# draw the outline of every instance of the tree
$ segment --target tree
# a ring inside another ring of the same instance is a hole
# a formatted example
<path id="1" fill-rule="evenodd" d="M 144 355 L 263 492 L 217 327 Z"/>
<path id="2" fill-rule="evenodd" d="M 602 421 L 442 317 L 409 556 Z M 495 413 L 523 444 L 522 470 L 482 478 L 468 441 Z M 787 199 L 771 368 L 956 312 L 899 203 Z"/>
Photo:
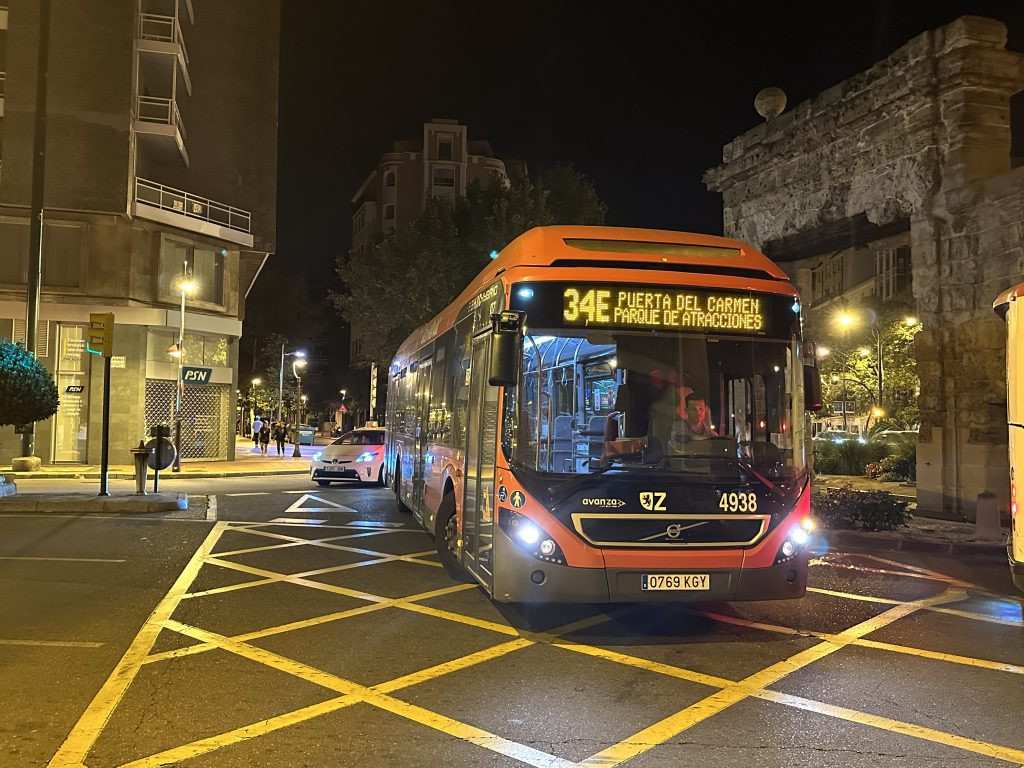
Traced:
<path id="1" fill-rule="evenodd" d="M 353 251 L 338 260 L 338 273 L 346 289 L 332 294 L 333 303 L 363 343 L 360 358 L 352 363 L 376 362 L 386 365 L 405 336 L 452 301 L 485 265 L 490 254 L 530 228 L 552 224 L 603 223 L 605 208 L 588 180 L 569 166 L 556 166 L 533 180 L 524 177 L 508 183 L 470 184 L 465 196 L 452 201 L 439 198 L 429 198 L 421 215 L 408 226 L 380 235 L 365 250 Z"/>
<path id="2" fill-rule="evenodd" d="M 0 426 L 32 423 L 46 419 L 56 413 L 59 403 L 58 392 L 52 377 L 36 359 L 21 346 L 12 343 L 6 339 L 0 339 Z"/>
<path id="3" fill-rule="evenodd" d="M 825 403 L 837 402 L 842 399 L 844 387 L 847 400 L 856 401 L 858 413 L 871 413 L 876 406 L 882 408 L 882 414 L 876 417 L 876 424 L 905 429 L 916 426 L 919 421 L 917 398 L 920 388 L 914 351 L 914 339 L 921 326 L 913 319 L 913 299 L 908 295 L 899 295 L 886 301 L 870 299 L 855 307 L 843 308 L 855 319 L 848 331 L 844 332 L 834 323 L 839 311 L 811 310 L 807 322 L 807 335 L 830 352 L 818 361 L 822 376 Z M 880 348 L 881 352 L 881 400 L 879 400 L 879 377 L 878 354 Z"/>

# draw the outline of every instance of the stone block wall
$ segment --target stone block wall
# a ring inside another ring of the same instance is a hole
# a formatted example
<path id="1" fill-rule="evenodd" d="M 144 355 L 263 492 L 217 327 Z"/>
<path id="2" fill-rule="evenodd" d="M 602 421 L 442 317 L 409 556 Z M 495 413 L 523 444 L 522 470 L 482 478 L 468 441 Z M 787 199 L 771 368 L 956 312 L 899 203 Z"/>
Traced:
<path id="1" fill-rule="evenodd" d="M 1010 96 L 1024 89 L 1024 55 L 1005 50 L 1006 28 L 1000 21 L 964 16 L 942 28 L 920 34 L 876 65 L 734 139 L 723 149 L 723 163 L 705 173 L 707 188 L 723 193 L 725 233 L 751 242 L 779 260 L 806 258 L 824 241 L 855 246 L 909 219 L 914 293 L 923 329 L 917 343 L 922 428 L 918 456 L 918 499 L 922 511 L 954 518 L 973 515 L 974 500 L 979 490 L 993 490 L 1005 505 L 1008 494 L 1004 333 L 990 306 L 997 293 L 1023 278 L 1021 243 L 1024 212 L 1024 168 L 1010 172 Z"/>

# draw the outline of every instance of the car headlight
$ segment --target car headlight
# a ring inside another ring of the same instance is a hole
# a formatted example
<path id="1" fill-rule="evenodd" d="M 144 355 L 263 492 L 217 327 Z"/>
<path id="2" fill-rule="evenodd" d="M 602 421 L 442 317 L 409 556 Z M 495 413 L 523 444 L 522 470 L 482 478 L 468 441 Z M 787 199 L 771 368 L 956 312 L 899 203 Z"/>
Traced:
<path id="1" fill-rule="evenodd" d="M 373 451 L 368 451 L 364 452 L 357 457 L 356 462 L 369 462 L 375 460 L 376 455 Z"/>
<path id="2" fill-rule="evenodd" d="M 322 456 L 322 452 L 317 452 L 312 455 L 312 460 L 318 462 L 321 460 Z"/>

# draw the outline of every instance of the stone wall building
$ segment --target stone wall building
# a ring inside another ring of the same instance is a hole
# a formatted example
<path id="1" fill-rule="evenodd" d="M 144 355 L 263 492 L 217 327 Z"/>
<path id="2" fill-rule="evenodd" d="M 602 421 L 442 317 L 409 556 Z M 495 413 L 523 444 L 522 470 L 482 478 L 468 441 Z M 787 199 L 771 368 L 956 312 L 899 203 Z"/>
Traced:
<path id="1" fill-rule="evenodd" d="M 61 400 L 57 416 L 36 425 L 36 454 L 46 462 L 100 463 L 103 363 L 83 350 L 90 313 L 115 313 L 110 450 L 112 463 L 129 463 L 129 452 L 152 424 L 170 421 L 179 363 L 167 350 L 177 342 L 181 320 L 179 280 L 186 268 L 198 289 L 186 299 L 183 365 L 209 370 L 184 389 L 181 450 L 185 458 L 233 458 L 237 380 L 237 341 L 241 334 L 245 294 L 275 243 L 279 0 L 230 0 L 192 5 L 192 0 L 92 0 L 50 3 L 46 113 L 42 296 L 36 355 L 56 379 Z M 0 16 L 0 72 L 4 72 L 0 117 L 0 336 L 25 341 L 32 164 L 41 4 L 32 0 L 8 0 Z M 20 441 L 11 426 L 0 428 L 0 466 L 20 454 Z"/>
<path id="2" fill-rule="evenodd" d="M 1005 330 L 992 311 L 992 301 L 1003 289 L 1024 279 L 1024 167 L 1012 167 L 1010 96 L 1024 89 L 1024 55 L 1006 50 L 1006 26 L 999 21 L 964 16 L 944 27 L 920 34 L 876 65 L 734 139 L 723 148 L 723 163 L 705 174 L 708 189 L 723 193 L 725 233 L 756 244 L 798 279 L 810 308 L 831 296 L 815 292 L 814 272 L 842 252 L 851 261 L 820 277 L 841 281 L 870 277 L 879 252 L 908 255 L 914 300 L 923 327 L 916 340 L 921 425 L 918 452 L 918 503 L 921 510 L 951 518 L 973 515 L 976 495 L 985 489 L 996 493 L 1005 509 L 1008 493 L 1005 363 Z"/>

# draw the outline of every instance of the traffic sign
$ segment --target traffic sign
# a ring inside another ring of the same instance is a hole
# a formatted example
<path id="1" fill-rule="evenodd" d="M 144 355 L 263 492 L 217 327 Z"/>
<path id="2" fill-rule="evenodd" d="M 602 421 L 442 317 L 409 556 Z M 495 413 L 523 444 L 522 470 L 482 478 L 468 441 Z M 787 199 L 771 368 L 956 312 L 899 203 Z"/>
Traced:
<path id="1" fill-rule="evenodd" d="M 112 349 L 114 318 L 114 313 L 91 313 L 86 348 L 89 353 L 109 358 L 112 356 Z"/>

